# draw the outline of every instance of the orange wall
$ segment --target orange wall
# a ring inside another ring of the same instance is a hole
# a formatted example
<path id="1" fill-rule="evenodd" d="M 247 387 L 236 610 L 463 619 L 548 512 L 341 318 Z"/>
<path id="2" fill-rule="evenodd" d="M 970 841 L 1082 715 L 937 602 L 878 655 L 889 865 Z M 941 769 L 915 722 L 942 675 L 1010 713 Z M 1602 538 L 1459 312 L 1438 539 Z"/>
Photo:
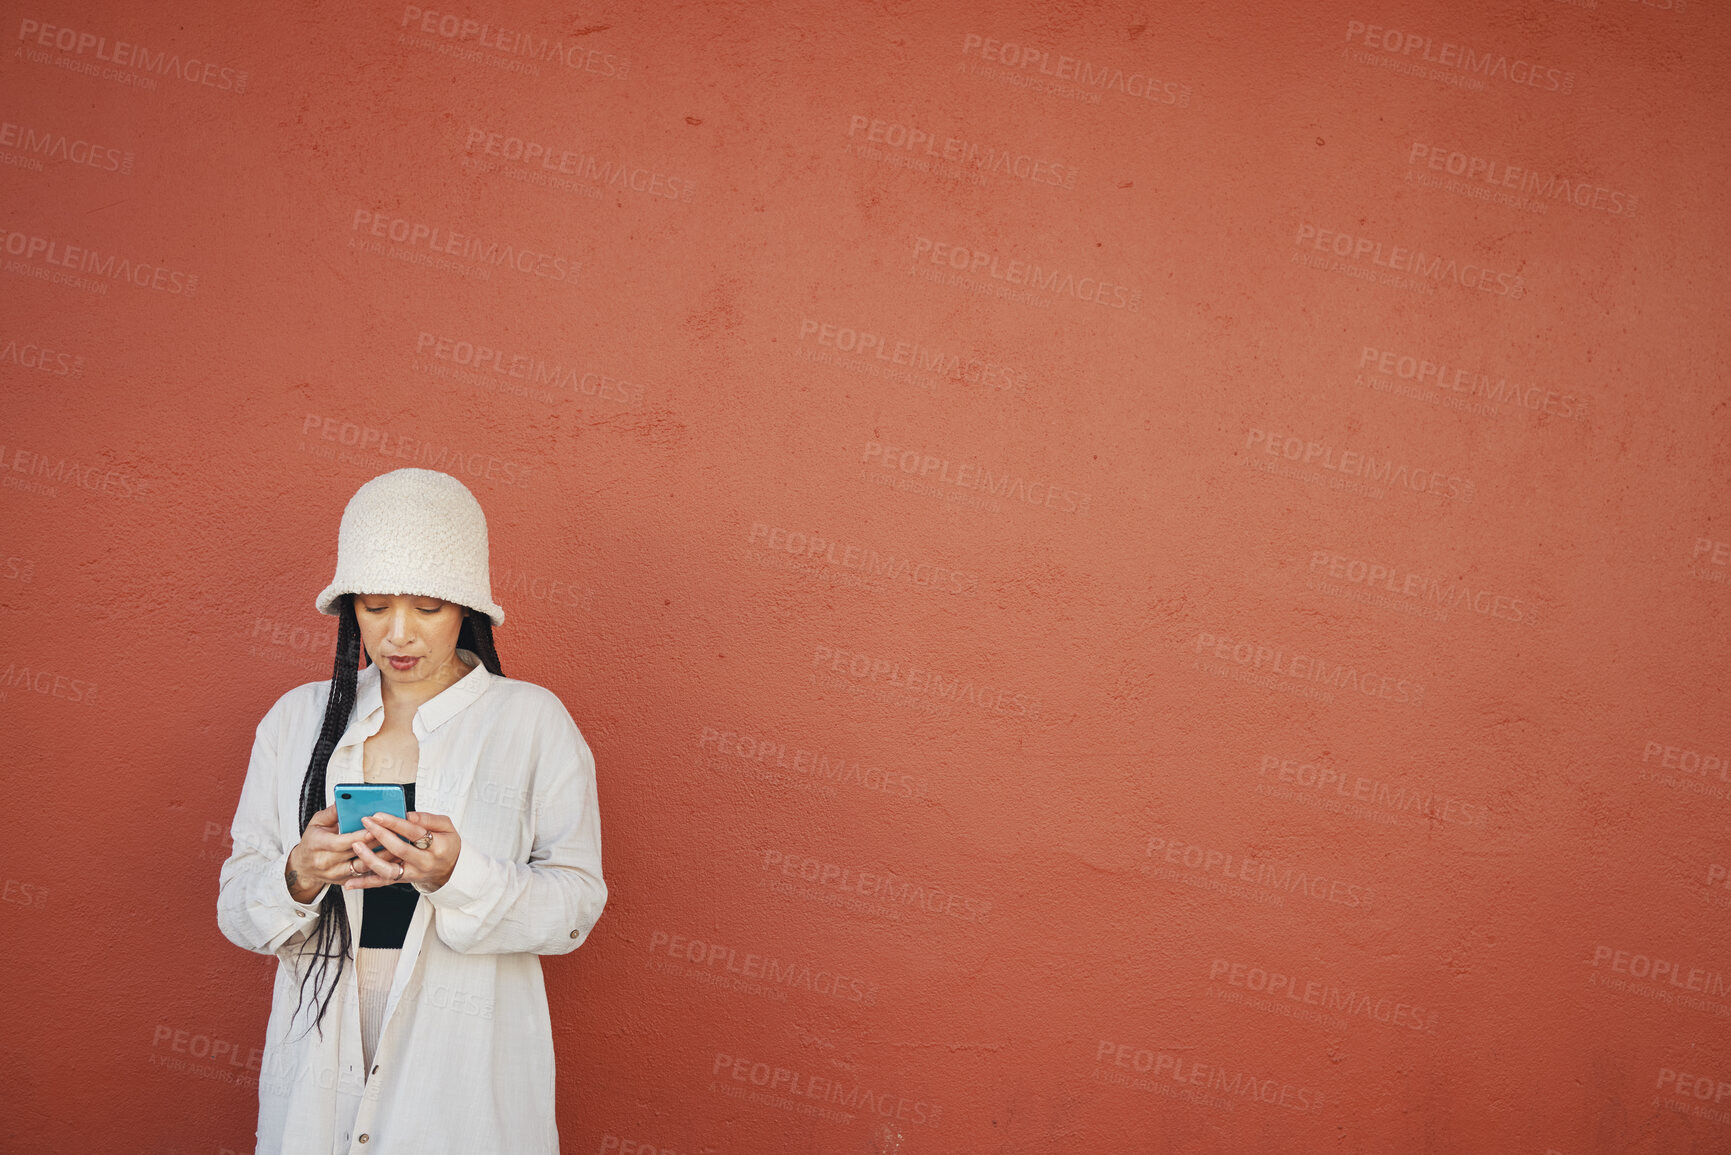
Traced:
<path id="1" fill-rule="evenodd" d="M 1698 1152 L 1731 1150 L 1731 733 L 1725 707 L 1731 520 L 1726 514 L 1726 11 L 1697 0 L 1322 5 L 768 4 L 453 7 L 44 3 L 12 7 L 0 62 L 0 477 L 8 816 L 0 853 L 7 1151 L 249 1152 L 271 963 L 227 944 L 214 923 L 217 873 L 256 721 L 288 687 L 328 676 L 333 620 L 316 614 L 345 500 L 369 476 L 410 463 L 461 475 L 489 514 L 504 670 L 558 691 L 597 753 L 611 902 L 584 949 L 546 964 L 559 1051 L 560 1127 L 567 1152 Z M 871 1097 L 849 1117 L 796 1111 L 791 1080 Z"/>

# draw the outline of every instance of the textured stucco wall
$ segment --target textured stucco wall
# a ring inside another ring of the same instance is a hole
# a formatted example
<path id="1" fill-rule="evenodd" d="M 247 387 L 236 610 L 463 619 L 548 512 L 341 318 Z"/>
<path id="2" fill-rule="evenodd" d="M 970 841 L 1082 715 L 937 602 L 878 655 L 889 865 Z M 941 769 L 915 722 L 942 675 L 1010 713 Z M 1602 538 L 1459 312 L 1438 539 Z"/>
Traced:
<path id="1" fill-rule="evenodd" d="M 1719 3 L 1189 5 L 656 3 L 558 7 L 490 0 L 469 6 L 28 3 L 10 10 L 0 62 L 0 496 L 8 816 L 0 846 L 7 1151 L 249 1152 L 272 964 L 227 944 L 214 923 L 215 884 L 255 722 L 286 688 L 329 675 L 332 622 L 311 605 L 331 574 L 342 505 L 365 478 L 407 463 L 462 475 L 489 515 L 504 670 L 557 691 L 597 752 L 610 906 L 585 947 L 545 965 L 557 1028 L 561 1135 L 568 1152 L 1705 1152 L 1731 1149 L 1731 894 L 1725 346 L 1727 15 Z"/>

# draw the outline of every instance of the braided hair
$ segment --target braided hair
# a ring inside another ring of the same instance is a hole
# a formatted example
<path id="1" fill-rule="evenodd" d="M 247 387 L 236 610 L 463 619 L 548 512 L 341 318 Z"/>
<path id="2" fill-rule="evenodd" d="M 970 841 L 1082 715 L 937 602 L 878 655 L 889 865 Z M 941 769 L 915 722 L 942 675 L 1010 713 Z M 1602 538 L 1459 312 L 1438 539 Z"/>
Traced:
<path id="1" fill-rule="evenodd" d="M 304 831 L 315 814 L 324 808 L 326 774 L 331 756 L 349 724 L 354 707 L 359 667 L 371 663 L 362 646 L 353 593 L 338 597 L 339 617 L 334 666 L 324 718 L 301 786 L 299 810 L 300 828 Z M 345 960 L 352 957 L 352 938 L 342 887 L 332 886 L 326 889 L 315 924 L 301 948 L 302 955 L 311 953 L 314 963 L 302 972 L 295 1014 L 305 1000 L 307 980 L 313 979 L 313 1000 L 318 1010 L 313 1022 L 322 1037 L 322 1020 L 340 980 Z M 491 617 L 482 611 L 472 611 L 464 616 L 456 647 L 473 651 L 493 676 L 503 676 L 493 641 Z"/>

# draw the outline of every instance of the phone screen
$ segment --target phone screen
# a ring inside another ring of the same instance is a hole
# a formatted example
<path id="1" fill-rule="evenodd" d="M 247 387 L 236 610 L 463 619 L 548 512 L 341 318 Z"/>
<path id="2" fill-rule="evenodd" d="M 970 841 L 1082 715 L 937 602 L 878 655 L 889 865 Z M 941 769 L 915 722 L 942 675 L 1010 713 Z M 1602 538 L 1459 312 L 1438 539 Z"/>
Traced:
<path id="1" fill-rule="evenodd" d="M 355 833 L 364 831 L 360 818 L 383 812 L 406 819 L 405 793 L 401 784 L 391 783 L 344 783 L 335 785 L 334 791 L 338 817 L 339 833 Z"/>

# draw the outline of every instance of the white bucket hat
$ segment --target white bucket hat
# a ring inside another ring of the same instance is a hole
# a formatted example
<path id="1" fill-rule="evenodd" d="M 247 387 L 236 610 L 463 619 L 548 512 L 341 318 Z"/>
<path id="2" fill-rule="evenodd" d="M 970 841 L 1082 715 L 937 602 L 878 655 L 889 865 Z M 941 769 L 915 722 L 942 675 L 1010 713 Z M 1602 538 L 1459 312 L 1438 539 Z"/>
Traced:
<path id="1" fill-rule="evenodd" d="M 491 598 L 487 525 L 479 502 L 460 480 L 443 472 L 417 468 L 404 468 L 382 474 L 362 484 L 347 504 L 340 523 L 335 579 L 315 599 L 320 613 L 337 616 L 336 600 L 343 594 L 404 594 L 434 597 L 486 613 L 496 627 L 503 624 L 506 614 Z"/>

